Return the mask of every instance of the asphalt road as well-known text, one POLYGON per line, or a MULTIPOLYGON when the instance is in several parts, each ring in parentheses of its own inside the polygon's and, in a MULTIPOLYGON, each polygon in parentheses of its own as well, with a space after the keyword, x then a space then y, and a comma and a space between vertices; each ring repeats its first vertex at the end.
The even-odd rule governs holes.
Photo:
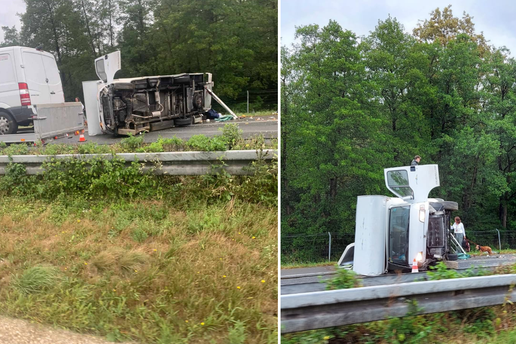
MULTIPOLYGON (((325 280, 332 279, 335 277, 336 266, 320 266, 318 267, 287 269, 281 269, 281 295, 285 295, 297 293, 306 293, 326 290, 325 280)), ((512 265, 516 263, 516 254, 505 254, 501 255, 495 254, 492 256, 475 256, 465 260, 461 259, 457 261, 458 266, 458 270, 482 268, 488 270, 492 270, 499 266, 508 265, 512 265)), ((408 283, 412 282, 416 279, 423 280, 427 280, 426 271, 421 271, 418 273, 407 273, 401 274, 391 273, 374 277, 362 276, 362 282, 363 286, 371 286, 391 284, 408 283)))
MULTIPOLYGON (((493 267, 512 264, 516 263, 516 254, 494 254, 491 256, 484 255, 478 256, 473 256, 468 259, 463 259, 457 260, 460 270, 476 267, 493 267)), ((305 268, 283 269, 281 271, 281 278, 298 275, 303 275, 322 274, 335 271, 336 267, 333 265, 329 266, 321 266, 305 268)))
MULTIPOLYGON (((211 137, 222 134, 221 128, 228 123, 237 123, 243 132, 242 135, 245 139, 262 134, 264 138, 269 140, 278 138, 278 115, 272 115, 256 117, 251 116, 225 122, 217 122, 213 121, 182 127, 171 128, 147 133, 144 134, 144 142, 153 142, 157 140, 159 136, 166 138, 170 138, 174 136, 186 140, 195 135, 202 134, 211 137)), ((89 136, 86 130, 85 135, 86 142, 95 142, 99 144, 111 144, 116 143, 123 139, 125 136, 114 137, 110 135, 103 135, 89 136)), ((74 136, 68 139, 63 137, 50 143, 79 143, 79 136, 74 136)))

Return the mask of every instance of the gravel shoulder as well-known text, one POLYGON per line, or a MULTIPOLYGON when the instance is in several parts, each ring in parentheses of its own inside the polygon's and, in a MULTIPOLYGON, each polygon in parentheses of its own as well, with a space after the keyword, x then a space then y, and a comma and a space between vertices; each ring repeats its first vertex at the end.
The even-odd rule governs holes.
POLYGON ((25 320, 14 319, 6 317, 0 317, 0 344, 105 344, 110 343, 103 338, 91 335, 80 334, 65 330, 54 328, 25 320))

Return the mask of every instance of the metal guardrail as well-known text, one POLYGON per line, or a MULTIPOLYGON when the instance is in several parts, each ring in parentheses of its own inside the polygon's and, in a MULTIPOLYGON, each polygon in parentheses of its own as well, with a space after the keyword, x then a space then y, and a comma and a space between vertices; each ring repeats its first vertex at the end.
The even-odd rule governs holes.
POLYGON ((100 158, 110 160, 117 158, 124 160, 128 165, 135 161, 141 163, 142 171, 150 171, 157 175, 197 175, 214 174, 224 170, 230 174, 235 175, 242 175, 251 174, 253 171, 249 168, 254 161, 263 160, 269 162, 277 159, 277 150, 265 150, 261 151, 241 150, 233 151, 207 152, 175 152, 153 153, 130 153, 108 154, 73 154, 51 155, 24 155, 0 156, 0 175, 5 175, 7 166, 11 163, 22 164, 26 167, 27 174, 32 175, 40 174, 44 171, 42 164, 53 159, 58 160, 65 160, 74 158, 86 161, 100 158))
POLYGON ((401 317, 409 315, 443 312, 503 304, 516 301, 516 292, 512 290, 516 281, 516 274, 507 275, 487 276, 434 281, 418 282, 330 291, 307 293, 281 296, 281 333, 287 333, 338 326, 382 320, 392 317, 401 317))

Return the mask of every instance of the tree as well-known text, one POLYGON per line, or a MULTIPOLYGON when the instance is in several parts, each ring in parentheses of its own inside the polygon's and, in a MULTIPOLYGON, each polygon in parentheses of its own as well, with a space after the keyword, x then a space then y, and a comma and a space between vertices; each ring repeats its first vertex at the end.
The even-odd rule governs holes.
POLYGON ((467 34, 477 45, 481 54, 489 50, 487 43, 482 33, 478 34, 475 33, 473 18, 464 11, 461 19, 453 16, 451 5, 449 5, 441 11, 438 7, 430 13, 431 18, 422 22, 420 21, 416 28, 413 31, 414 36, 418 38, 420 41, 429 43, 434 42, 438 42, 440 45, 445 46, 452 40, 460 34, 467 34))
POLYGON ((281 177, 288 180, 281 199, 291 202, 285 206, 294 209, 285 219, 286 225, 285 232, 298 230, 302 227, 305 232, 319 233, 334 230, 353 230, 349 225, 354 214, 354 200, 357 194, 379 190, 382 178, 382 171, 378 166, 385 163, 386 151, 380 127, 384 121, 370 111, 368 93, 370 85, 366 78, 366 72, 357 38, 352 32, 343 30, 336 22, 332 21, 322 29, 315 25, 298 28, 297 35, 301 42, 288 58, 283 75, 289 93, 281 107, 288 110, 286 121, 292 121, 282 139, 286 141, 287 164, 281 177))
POLYGON ((21 38, 15 26, 11 27, 11 28, 7 26, 3 26, 1 27, 4 33, 4 40, 0 46, 16 46, 21 45, 21 38))
POLYGON ((427 120, 424 116, 423 111, 427 102, 425 98, 431 86, 425 76, 425 71, 428 67, 428 62, 424 53, 416 47, 416 42, 414 38, 404 32, 404 27, 395 19, 390 17, 384 21, 379 21, 377 28, 364 40, 365 57, 369 76, 374 86, 371 95, 374 100, 375 110, 390 124, 382 129, 389 137, 387 144, 393 155, 396 164, 406 164, 416 154, 429 155, 431 151, 426 143, 430 140, 427 120))

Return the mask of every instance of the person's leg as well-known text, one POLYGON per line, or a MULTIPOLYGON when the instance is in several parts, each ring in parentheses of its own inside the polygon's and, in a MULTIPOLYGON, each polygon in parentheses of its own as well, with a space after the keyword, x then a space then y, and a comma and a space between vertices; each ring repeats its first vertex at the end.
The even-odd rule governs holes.
MULTIPOLYGON (((464 237, 463 233, 455 233, 455 236, 458 242, 459 246, 463 245, 462 244, 462 243, 464 237)), ((459 249, 457 249, 457 253, 461 253, 462 251, 459 249)))

